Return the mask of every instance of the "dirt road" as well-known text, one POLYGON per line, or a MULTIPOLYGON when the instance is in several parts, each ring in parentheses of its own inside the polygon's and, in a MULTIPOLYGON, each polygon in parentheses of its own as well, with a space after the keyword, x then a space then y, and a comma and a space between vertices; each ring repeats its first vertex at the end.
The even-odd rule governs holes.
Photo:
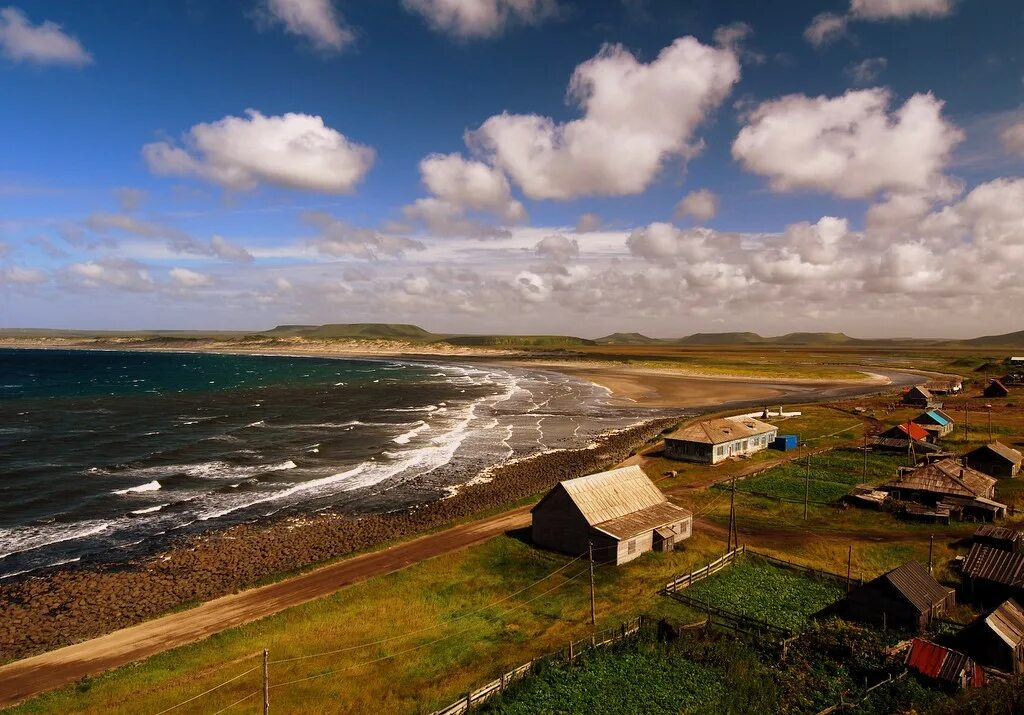
POLYGON ((170 649, 200 640, 226 629, 269 616, 290 607, 326 596, 352 583, 399 570, 411 564, 477 544, 497 535, 530 524, 529 506, 517 509, 399 544, 384 550, 357 556, 280 582, 215 599, 187 611, 171 614, 99 637, 22 660, 0 667, 0 707, 9 706, 35 695, 170 649))

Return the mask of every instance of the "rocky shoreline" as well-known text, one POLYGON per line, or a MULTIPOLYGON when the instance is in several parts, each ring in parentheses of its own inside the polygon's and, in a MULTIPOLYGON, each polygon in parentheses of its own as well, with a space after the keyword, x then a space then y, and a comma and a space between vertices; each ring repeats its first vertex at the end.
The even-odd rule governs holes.
POLYGON ((493 469, 490 482, 467 485, 450 498, 395 513, 354 517, 328 512, 306 517, 294 517, 259 525, 242 525, 187 540, 154 557, 123 565, 65 570, 0 584, 0 662, 10 661, 115 631, 190 604, 206 601, 344 555, 422 533, 544 491, 559 481, 590 473, 623 460, 632 450, 678 420, 666 417, 608 435, 592 448, 551 452, 493 469))

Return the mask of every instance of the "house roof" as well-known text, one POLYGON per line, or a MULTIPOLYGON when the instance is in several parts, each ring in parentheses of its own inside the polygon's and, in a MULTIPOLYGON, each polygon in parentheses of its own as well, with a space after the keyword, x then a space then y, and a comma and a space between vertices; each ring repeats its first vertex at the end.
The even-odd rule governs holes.
POLYGON ((897 425, 882 433, 884 436, 896 437, 904 435, 916 441, 924 441, 930 434, 920 425, 914 422, 908 422, 906 423, 897 425))
POLYGON ((969 453, 968 456, 976 454, 979 452, 988 451, 994 454, 1008 462, 1015 464, 1019 464, 1024 460, 1024 456, 1017 450, 1005 445, 998 441, 996 441, 978 448, 969 453))
POLYGON ((767 433, 776 430, 775 426, 751 417, 733 417, 716 419, 695 423, 682 428, 666 436, 666 439, 701 443, 715 445, 767 433))
POLYGON ((938 583, 928 572, 926 568, 916 561, 911 561, 878 577, 875 581, 886 581, 909 603, 920 613, 926 613, 936 604, 944 601, 953 590, 938 583))
POLYGON ((1024 535, 1020 531, 1010 528, 988 524, 984 524, 975 531, 973 537, 976 539, 986 539, 984 538, 1015 542, 1020 541, 1024 535))
POLYGON ((560 482, 559 486, 563 488, 587 521, 592 526, 628 515, 667 502, 666 498, 647 476, 640 467, 634 465, 560 482))
POLYGON ((965 559, 963 566, 963 574, 971 578, 979 578, 999 584, 1014 587, 1024 586, 1024 554, 1014 552, 986 545, 976 543, 972 547, 965 559))
POLYGON ((1015 648, 1024 641, 1024 611, 1014 599, 1009 599, 984 617, 983 623, 1011 648, 1015 648))
POLYGON ((980 675, 979 669, 971 658, 959 652, 922 639, 915 638, 912 642, 912 646, 907 658, 907 667, 927 677, 953 684, 960 685, 962 674, 967 674, 971 682, 974 683, 976 674, 980 675))
POLYGON ((930 399, 932 395, 928 389, 922 386, 916 386, 911 388, 907 391, 906 395, 911 397, 916 396, 922 397, 930 399))
POLYGON ((619 540, 629 539, 639 534, 657 529, 660 527, 675 523, 687 518, 692 517, 692 513, 688 510, 666 501, 629 514, 594 525, 595 528, 619 540))
POLYGON ((933 423, 943 427, 951 424, 952 420, 946 415, 939 410, 933 409, 923 413, 914 419, 915 424, 924 421, 933 423))
POLYGON ((986 387, 986 391, 994 389, 995 391, 1008 393, 1007 389, 1000 380, 996 379, 992 379, 989 383, 990 384, 986 387))
POLYGON ((975 498, 985 495, 997 481, 973 469, 962 465, 956 459, 947 458, 932 462, 900 475, 895 479, 885 484, 886 488, 914 491, 919 491, 975 498))

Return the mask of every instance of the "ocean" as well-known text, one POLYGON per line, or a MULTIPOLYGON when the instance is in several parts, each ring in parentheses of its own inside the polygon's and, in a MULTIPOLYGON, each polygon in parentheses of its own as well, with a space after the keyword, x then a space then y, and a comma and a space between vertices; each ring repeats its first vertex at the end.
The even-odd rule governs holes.
POLYGON ((123 561, 160 551, 174 539, 238 523, 332 508, 350 514, 387 512, 447 497, 469 481, 486 479, 489 467, 554 449, 585 446, 601 435, 651 418, 650 412, 611 406, 604 388, 551 372, 474 364, 163 352, 0 349, 0 579, 59 565, 123 561))

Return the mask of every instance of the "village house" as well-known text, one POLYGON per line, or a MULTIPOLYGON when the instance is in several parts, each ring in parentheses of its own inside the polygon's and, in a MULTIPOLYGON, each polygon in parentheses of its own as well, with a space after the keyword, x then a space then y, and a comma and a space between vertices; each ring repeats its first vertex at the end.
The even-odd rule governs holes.
POLYGON ((995 478, 1014 478, 1019 474, 1024 457, 1019 451, 1005 445, 997 440, 987 445, 978 448, 964 455, 966 462, 970 467, 995 478))
POLYGON ((920 426, 928 433, 930 437, 928 441, 934 442, 952 432, 955 426, 954 420, 947 414, 940 409, 931 409, 919 415, 912 420, 912 423, 920 426))
POLYGON ((682 428, 666 436, 665 441, 665 456, 672 459, 710 464, 716 464, 729 458, 748 455, 767 448, 777 438, 778 428, 755 418, 743 416, 744 417, 724 418, 699 422, 682 428))
POLYGON ((823 611, 820 615, 837 615, 848 620, 861 621, 879 626, 917 632, 922 631, 933 619, 943 617, 956 606, 955 591, 938 583, 921 563, 911 561, 853 589, 846 597, 823 611))
POLYGON ((532 509, 532 541, 536 545, 577 556, 587 553, 592 543, 594 560, 617 565, 625 563, 649 551, 669 551, 692 534, 692 512, 671 503, 638 466, 631 466, 560 482, 532 509))
POLYGON ((924 679, 952 691, 970 687, 982 687, 985 683, 985 675, 981 667, 971 658, 965 654, 923 639, 914 638, 906 660, 906 665, 909 670, 924 679))
POLYGON ((963 385, 961 378, 942 381, 934 381, 927 383, 925 387, 934 395, 955 395, 962 391, 963 385))
MULTIPOLYGON (((982 519, 988 521, 1006 516, 1006 505, 994 501, 996 480, 962 464, 954 458, 944 458, 924 464, 915 468, 903 468, 897 478, 878 487, 879 490, 888 492, 894 500, 920 505, 932 510, 934 514, 921 512, 920 516, 953 516, 982 519)), ((910 513, 918 514, 919 510, 910 513)))
POLYGON ((959 633, 956 638, 958 647, 971 656, 979 664, 1007 673, 1018 674, 1024 672, 1024 611, 1014 599, 1008 599, 987 614, 981 615, 959 633))
POLYGON ((973 544, 962 565, 962 574, 966 593, 981 605, 999 603, 1011 598, 1024 603, 1024 553, 1006 550, 983 544, 973 544))
POLYGON ((873 450, 884 452, 920 455, 940 452, 941 448, 935 444, 928 441, 931 436, 925 428, 913 422, 908 422, 894 426, 874 437, 869 444, 873 450))
POLYGON ((904 393, 903 398, 904 405, 905 404, 925 409, 938 408, 942 407, 941 403, 937 402, 931 392, 926 388, 922 386, 914 386, 904 393))
POLYGON ((1004 398, 1009 396, 1009 391, 999 379, 992 379, 983 391, 983 396, 991 398, 1004 398))
POLYGON ((1014 529, 988 524, 984 524, 977 529, 973 535, 972 540, 973 544, 981 544, 1008 551, 1024 551, 1024 533, 1014 529))

